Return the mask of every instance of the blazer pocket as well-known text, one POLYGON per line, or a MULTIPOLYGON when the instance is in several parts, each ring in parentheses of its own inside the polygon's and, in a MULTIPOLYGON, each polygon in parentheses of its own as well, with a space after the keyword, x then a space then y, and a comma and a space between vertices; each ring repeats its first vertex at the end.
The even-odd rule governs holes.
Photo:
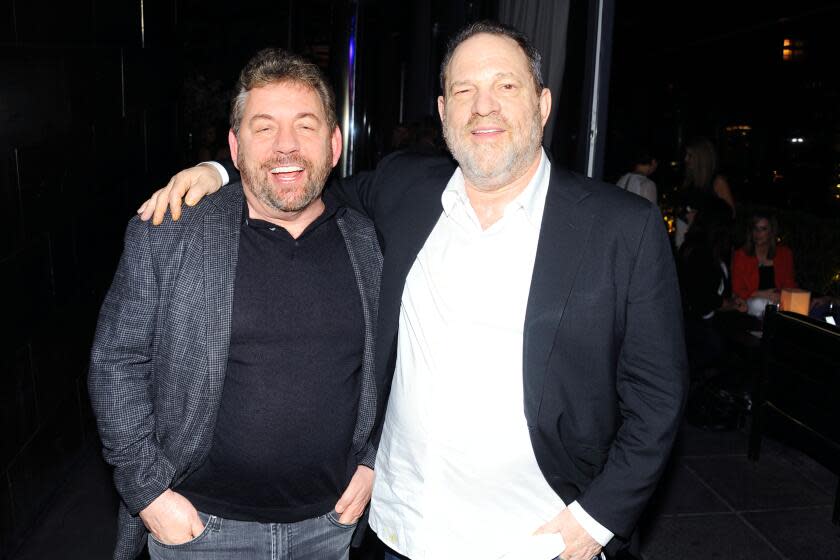
POLYGON ((607 460, 609 452, 609 448, 598 448, 572 442, 564 443, 573 462, 580 472, 584 474, 591 479, 597 476, 601 471, 607 460))

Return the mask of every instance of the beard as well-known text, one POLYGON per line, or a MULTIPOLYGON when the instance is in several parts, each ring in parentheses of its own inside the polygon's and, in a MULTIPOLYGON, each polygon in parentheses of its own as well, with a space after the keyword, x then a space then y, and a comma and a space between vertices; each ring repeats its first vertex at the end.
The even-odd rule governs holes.
POLYGON ((542 121, 538 108, 524 128, 515 128, 501 115, 482 117, 474 114, 463 128, 457 128, 446 121, 443 122, 443 132, 446 143, 467 180, 477 187, 494 188, 508 184, 523 174, 532 163, 542 141, 542 121), (469 140, 471 129, 479 125, 498 125, 513 133, 510 142, 489 143, 480 145, 471 144, 469 140))
POLYGON ((307 207, 323 193, 326 180, 331 170, 332 150, 329 141, 326 145, 326 156, 322 162, 314 163, 298 154, 283 156, 260 162, 249 161, 244 150, 240 149, 237 159, 237 165, 241 175, 242 184, 254 194, 263 204, 272 209, 284 212, 297 212, 307 207), (291 185, 287 187, 275 185, 270 178, 270 170, 281 166, 297 166, 302 168, 305 180, 302 186, 291 185))

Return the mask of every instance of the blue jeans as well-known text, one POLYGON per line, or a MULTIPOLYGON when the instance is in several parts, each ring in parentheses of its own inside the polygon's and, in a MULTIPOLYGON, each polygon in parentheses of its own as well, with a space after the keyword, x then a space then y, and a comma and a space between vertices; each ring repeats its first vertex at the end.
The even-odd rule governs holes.
POLYGON ((333 511, 322 516, 293 523, 261 523, 230 520, 199 512, 200 517, 205 526, 204 531, 192 540, 178 545, 161 544, 149 534, 148 541, 149 556, 153 560, 232 560, 236 559, 273 560, 348 560, 351 541, 356 525, 339 524, 337 513, 333 511))

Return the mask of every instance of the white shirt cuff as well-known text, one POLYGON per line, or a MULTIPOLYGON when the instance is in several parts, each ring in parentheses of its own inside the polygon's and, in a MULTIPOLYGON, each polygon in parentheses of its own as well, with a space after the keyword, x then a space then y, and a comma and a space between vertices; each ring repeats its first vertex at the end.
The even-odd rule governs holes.
POLYGON ((198 164, 199 165, 205 165, 213 167, 219 174, 222 180, 221 186, 227 185, 230 181, 229 175, 224 167, 219 163, 215 161, 206 161, 198 164))
POLYGON ((600 524, 584 510, 577 501, 573 501, 568 507, 571 513, 576 520, 593 539, 603 547, 613 538, 614 534, 600 524))

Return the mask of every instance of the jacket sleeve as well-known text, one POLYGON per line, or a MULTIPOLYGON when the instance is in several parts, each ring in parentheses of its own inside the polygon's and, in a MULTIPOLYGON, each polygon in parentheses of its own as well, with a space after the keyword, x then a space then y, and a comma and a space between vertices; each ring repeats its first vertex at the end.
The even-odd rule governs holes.
POLYGON ((375 170, 359 172, 351 176, 337 179, 330 184, 329 192, 342 203, 365 215, 375 223, 377 214, 381 209, 381 200, 380 194, 383 183, 387 185, 395 185, 396 181, 387 182, 392 173, 394 160, 400 156, 400 152, 395 152, 382 160, 377 166, 375 170))
POLYGON ((746 300, 756 291, 758 285, 752 286, 750 280, 750 273, 751 259, 741 250, 737 250, 733 256, 732 269, 732 292, 740 298, 746 300))
POLYGON ((124 250, 114 280, 101 309, 92 350, 88 383, 90 395, 102 442, 104 459, 114 467, 114 482, 121 497, 131 514, 137 514, 170 486, 175 472, 174 466, 164 454, 156 438, 154 410, 151 389, 153 374, 153 353, 157 315, 158 287, 149 241, 149 226, 135 217, 130 222, 126 233, 124 250))
POLYGON ((793 253, 787 246, 782 246, 777 248, 777 254, 774 263, 775 265, 776 285, 777 289, 794 288, 798 287, 795 279, 793 253))
POLYGON ((651 497, 664 470, 681 421, 688 380, 679 292, 672 253, 658 210, 652 205, 630 269, 624 336, 618 356, 616 372, 616 389, 621 423, 612 441, 604 467, 578 497, 581 507, 599 523, 621 537, 628 537, 651 497))

